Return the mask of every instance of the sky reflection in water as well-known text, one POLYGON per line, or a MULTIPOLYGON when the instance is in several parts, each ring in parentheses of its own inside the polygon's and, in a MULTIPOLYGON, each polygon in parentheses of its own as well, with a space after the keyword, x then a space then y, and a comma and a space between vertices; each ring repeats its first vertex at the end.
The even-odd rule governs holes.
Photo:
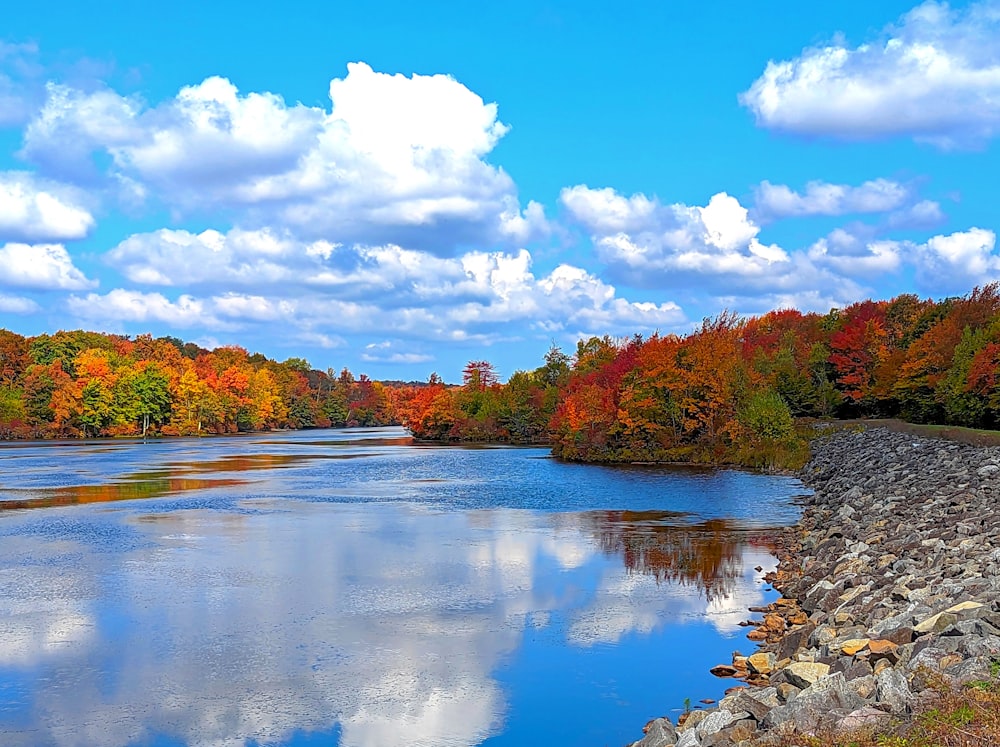
POLYGON ((584 467, 544 459, 544 449, 440 449, 412 447, 396 431, 305 434, 147 444, 48 445, 0 451, 0 501, 52 501, 55 495, 107 496, 108 504, 0 512, 0 742, 18 747, 57 745, 398 745, 621 744, 636 737, 645 720, 723 689, 705 670, 737 648, 751 649, 737 624, 765 596, 754 566, 772 564, 763 526, 795 520, 794 480, 731 472, 584 467))

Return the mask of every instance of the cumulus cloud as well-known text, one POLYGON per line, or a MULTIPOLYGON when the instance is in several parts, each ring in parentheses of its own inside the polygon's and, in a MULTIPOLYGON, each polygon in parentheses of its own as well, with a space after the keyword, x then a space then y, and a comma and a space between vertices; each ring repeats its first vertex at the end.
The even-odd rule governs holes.
POLYGON ((65 247, 59 244, 40 244, 6 243, 0 249, 0 287, 17 287, 41 290, 82 290, 96 287, 97 283, 88 279, 74 264, 65 247))
POLYGON ((818 240, 808 250, 808 257, 818 265, 827 267, 840 274, 855 277, 876 278, 885 274, 897 272, 902 264, 901 250, 903 245, 898 241, 876 239, 844 229, 836 229, 827 236, 818 240))
POLYGON ((391 341, 383 341, 381 342, 367 344, 361 356, 362 360, 370 362, 399 363, 422 363, 432 361, 435 357, 426 353, 404 352, 397 349, 398 344, 391 341))
POLYGON ((498 119, 497 104, 489 103, 448 75, 393 75, 377 72, 364 63, 353 63, 345 76, 330 83, 331 110, 288 103, 271 92, 241 94, 231 82, 218 76, 184 88, 173 98, 154 106, 107 89, 88 92, 50 83, 46 105, 27 127, 22 154, 48 172, 78 178, 93 172, 95 153, 106 153, 113 161, 108 178, 132 201, 154 197, 179 212, 231 210, 251 226, 281 226, 307 237, 341 242, 398 243, 447 255, 464 245, 521 243, 550 231, 540 203, 521 208, 511 177, 484 159, 510 128, 498 119))
POLYGON ((109 252, 104 258, 133 282, 167 286, 186 286, 207 283, 222 283, 226 285, 257 285, 288 281, 294 275, 296 259, 300 262, 328 258, 334 247, 327 242, 307 243, 295 242, 285 234, 267 229, 256 231, 231 230, 226 235, 212 229, 196 234, 183 230, 162 229, 151 233, 130 236, 109 252))
POLYGON ((26 172, 0 172, 0 240, 15 241, 64 241, 84 238, 94 227, 95 221, 90 212, 80 205, 81 198, 74 190, 66 186, 43 181, 26 172))
MULTIPOLYGON (((596 333, 674 328, 685 321, 683 312, 675 303, 631 301, 618 296, 615 288, 581 268, 564 263, 545 274, 536 274, 531 253, 522 248, 514 252, 471 251, 450 259, 392 244, 380 246, 334 244, 326 241, 305 241, 271 230, 234 229, 226 233, 211 230, 200 233, 166 230, 132 236, 109 252, 105 259, 135 283, 181 287, 202 286, 208 295, 202 312, 208 320, 305 325, 311 332, 381 330, 403 332, 416 339, 497 339, 511 335, 500 330, 508 323, 519 322, 539 332, 596 333)), ((395 351, 389 355, 369 350, 366 359, 416 363, 425 352, 395 351)), ((164 295, 150 294, 159 304, 164 295)), ((77 313, 93 313, 77 305, 77 313)))
POLYGON ((865 140, 896 136, 911 137, 945 147, 978 145, 996 134, 1000 121, 1000 5, 991 0, 959 9, 931 0, 914 8, 877 38, 854 47, 838 40, 826 46, 805 49, 797 59, 768 63, 764 72, 739 99, 753 113, 759 126, 800 135, 865 140))
POLYGON ((996 250, 996 234, 991 230, 973 227, 967 230, 933 236, 924 242, 874 238, 870 232, 837 229, 808 248, 808 256, 817 265, 851 278, 872 279, 898 273, 908 266, 915 269, 917 283, 923 289, 934 294, 967 292, 970 288, 1000 279, 1000 255, 996 250))
MULTIPOLYGON (((171 326, 240 329, 255 327, 285 336, 290 329, 313 340, 336 339, 345 334, 366 335, 376 331, 406 340, 493 343, 533 334, 537 336, 624 333, 680 328, 687 320, 677 303, 634 301, 619 297, 615 287, 579 267, 562 263, 550 272, 536 275, 530 252, 469 252, 457 258, 446 259, 396 246, 374 247, 333 247, 309 254, 312 245, 283 240, 269 244, 268 238, 237 231, 240 246, 252 246, 256 257, 260 246, 277 247, 270 255, 294 257, 289 265, 268 262, 273 271, 240 290, 225 290, 221 280, 229 268, 242 266, 231 257, 218 261, 210 274, 214 284, 204 296, 182 295, 174 301, 162 293, 117 289, 103 296, 95 293, 71 298, 68 307, 79 319, 93 323, 158 321, 171 326), (294 262, 314 262, 312 269, 296 279, 294 262)), ((366 360, 414 364, 428 359, 421 349, 384 350, 380 340, 365 350, 366 360)), ((126 276, 166 285, 169 259, 166 255, 153 266, 123 264, 126 276)), ((227 251, 229 235, 195 236, 183 234, 184 240, 195 239, 196 252, 227 251)), ((185 274, 198 263, 177 258, 178 271, 185 274)), ((211 256, 206 255, 204 266, 211 267, 211 256)))
POLYGON ((572 219, 588 230, 601 258, 616 275, 639 287, 683 286, 694 278, 710 287, 714 284, 750 286, 771 286, 785 282, 803 269, 800 262, 779 246, 761 242, 758 238, 760 228, 739 201, 725 193, 715 194, 706 206, 666 205, 654 198, 638 195, 626 198, 607 188, 596 190, 581 185, 562 190, 560 200, 572 219))
POLYGON ((895 181, 884 179, 874 179, 855 187, 818 181, 810 181, 803 192, 796 192, 786 185, 776 184, 764 180, 755 190, 755 214, 758 219, 768 221, 789 217, 808 216, 838 216, 856 213, 884 213, 899 209, 910 201, 911 190, 895 181))
POLYGON ((939 226, 946 221, 946 217, 938 202, 931 200, 922 200, 912 205, 890 213, 886 221, 888 228, 915 229, 929 229, 939 226))
POLYGON ((30 314, 37 313, 42 310, 39 305, 33 300, 29 298, 0 294, 0 312, 18 314, 30 314))
POLYGON ((814 182, 801 193, 765 182, 758 194, 761 206, 772 216, 835 214, 866 211, 886 213, 876 226, 855 222, 836 229, 809 245, 788 250, 759 240, 760 227, 751 213, 725 192, 715 195, 706 206, 668 205, 644 195, 625 197, 610 189, 595 190, 580 185, 563 191, 561 200, 570 217, 586 229, 610 275, 636 287, 677 289, 683 299, 684 288, 695 288, 712 296, 716 308, 728 307, 743 313, 762 313, 773 308, 794 308, 824 312, 872 295, 874 286, 887 277, 916 269, 919 283, 933 292, 958 292, 996 278, 998 265, 992 232, 980 229, 933 237, 923 244, 892 237, 892 230, 938 226, 944 217, 937 202, 917 199, 910 189, 878 179, 855 188, 814 182))
POLYGON ((126 322, 146 323, 159 322, 177 328, 206 327, 211 329, 225 327, 224 323, 207 311, 206 305, 200 300, 186 294, 173 301, 158 293, 147 293, 123 289, 115 289, 104 295, 93 293, 82 296, 70 296, 67 301, 68 310, 81 319, 117 326, 126 322))
POLYGON ((937 292, 963 292, 975 285, 980 285, 1000 279, 1000 256, 996 252, 996 235, 991 229, 971 228, 965 231, 931 237, 926 243, 915 246, 913 250, 917 265, 917 279, 924 287, 937 292))
POLYGON ((46 87, 46 97, 44 105, 28 124, 24 133, 24 142, 20 155, 59 179, 92 183, 101 175, 93 157, 98 150, 116 148, 135 141, 141 136, 141 130, 135 120, 143 105, 139 99, 122 96, 107 88, 87 92, 50 81, 46 87))

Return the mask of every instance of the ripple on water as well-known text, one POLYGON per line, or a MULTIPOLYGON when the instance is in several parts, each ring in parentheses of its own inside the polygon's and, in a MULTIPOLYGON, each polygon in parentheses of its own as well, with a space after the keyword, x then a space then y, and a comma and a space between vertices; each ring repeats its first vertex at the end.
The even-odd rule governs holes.
POLYGON ((794 481, 736 472, 590 467, 549 460, 542 449, 413 448, 391 430, 294 434, 109 446, 109 450, 63 445, 0 451, 9 461, 0 499, 41 489, 94 488, 121 483, 159 483, 159 488, 105 502, 0 513, 0 740, 14 747, 46 747, 73 741, 123 747, 134 745, 257 744, 395 744, 402 733, 411 745, 516 745, 564 739, 565 724, 572 723, 581 744, 626 743, 644 721, 687 697, 720 695, 722 687, 706 669, 745 644, 738 624, 749 606, 767 600, 753 567, 771 562, 764 526, 797 516, 794 481), (45 454, 66 468, 58 478, 16 470, 17 463, 37 466, 45 454), (366 458, 298 457, 327 450, 366 458))

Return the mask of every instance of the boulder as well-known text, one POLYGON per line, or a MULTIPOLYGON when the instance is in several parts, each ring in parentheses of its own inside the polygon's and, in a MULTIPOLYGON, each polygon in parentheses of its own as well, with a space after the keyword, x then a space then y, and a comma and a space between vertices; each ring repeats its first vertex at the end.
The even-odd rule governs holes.
POLYGON ((688 713, 687 714, 683 722, 678 726, 678 731, 682 733, 689 731, 694 731, 700 722, 708 716, 709 712, 702 710, 695 710, 688 713))
POLYGON ((806 662, 797 662, 790 665, 783 670, 786 678, 789 683, 801 688, 805 688, 810 686, 822 677, 826 676, 830 670, 830 666, 822 663, 806 662))
POLYGON ((748 665, 751 671, 760 674, 768 674, 774 670, 776 662, 776 657, 774 653, 766 652, 758 652, 747 658, 748 665))
POLYGON ((747 718, 749 714, 745 712, 735 713, 723 709, 719 709, 711 712, 697 725, 696 730, 700 741, 704 741, 707 736, 716 734, 735 722, 742 719, 747 718))
POLYGON ((676 744, 678 736, 676 729, 671 721, 665 718, 659 718, 652 721, 648 724, 645 737, 640 741, 633 743, 632 747, 671 747, 676 744))
POLYGON ((903 714, 909 711, 909 704, 912 694, 905 675, 897 669, 891 668, 883 671, 877 676, 876 698, 877 702, 887 706, 892 714, 903 714))
POLYGON ((803 734, 814 734, 832 726, 841 718, 865 705, 863 699, 849 687, 842 674, 835 674, 820 679, 785 704, 771 710, 765 717, 763 725, 768 728, 788 723, 803 734))
POLYGON ((757 722, 762 722, 767 714, 773 706, 767 704, 758 699, 751 694, 745 693, 739 693, 734 700, 733 706, 748 714, 757 722))
POLYGON ((946 612, 940 612, 925 619, 912 628, 916 634, 921 635, 940 632, 957 622, 958 618, 954 613, 946 612))
POLYGON ((853 656, 868 647, 871 639, 865 638, 858 638, 856 639, 850 639, 845 641, 839 645, 841 655, 853 656))
POLYGON ((836 729, 844 731, 852 731, 874 729, 888 725, 891 720, 891 716, 885 712, 870 706, 863 706, 840 719, 836 725, 836 729))

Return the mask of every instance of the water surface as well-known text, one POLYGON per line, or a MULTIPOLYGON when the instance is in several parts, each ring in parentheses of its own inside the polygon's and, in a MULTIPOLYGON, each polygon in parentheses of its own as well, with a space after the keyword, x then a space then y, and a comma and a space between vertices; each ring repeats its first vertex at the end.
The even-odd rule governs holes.
POLYGON ((637 738, 649 717, 675 714, 686 698, 718 697, 728 683, 708 676, 707 668, 750 646, 738 623, 768 597, 755 566, 771 567, 767 528, 794 522, 801 485, 793 479, 730 471, 573 465, 550 459, 546 449, 416 447, 398 428, 277 434, 193 440, 13 444, 0 447, 0 744, 18 746, 359 745, 619 745, 637 738))

